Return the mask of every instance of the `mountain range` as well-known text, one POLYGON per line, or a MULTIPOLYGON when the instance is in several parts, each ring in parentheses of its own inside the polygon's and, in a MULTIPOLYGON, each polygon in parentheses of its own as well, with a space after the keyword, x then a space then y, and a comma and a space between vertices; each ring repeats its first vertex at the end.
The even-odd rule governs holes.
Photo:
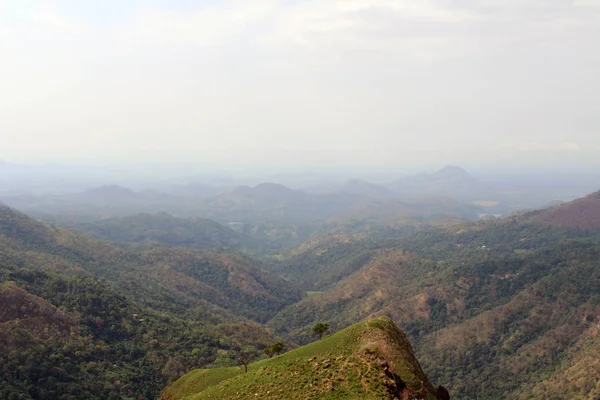
POLYGON ((550 209, 504 220, 455 225, 385 241, 364 239, 326 240, 306 246, 285 265, 282 273, 313 291, 311 295, 279 312, 268 324, 276 332, 303 344, 310 340, 310 326, 315 321, 328 321, 337 329, 366 318, 388 315, 407 331, 413 342, 417 356, 430 378, 446 387, 460 398, 498 398, 500 393, 502 398, 589 398, 600 393, 594 369, 598 364, 593 359, 597 352, 600 309, 600 269, 597 262, 600 252, 600 225, 591 225, 589 216, 600 214, 596 193, 585 198, 550 209), (564 226, 565 215, 583 215, 588 217, 564 226), (565 369, 579 378, 564 383, 565 369))
MULTIPOLYGON (((363 398, 381 393, 410 398, 420 386, 432 398, 443 396, 426 381, 446 387, 452 398, 463 399, 595 399, 598 395, 600 296, 600 191, 577 200, 500 219, 475 221, 447 217, 440 222, 438 213, 391 230, 383 218, 372 218, 359 230, 349 224, 324 225, 297 232, 300 243, 287 248, 263 247, 263 238, 278 234, 273 226, 293 232, 299 225, 278 221, 278 225, 262 225, 262 235, 197 217, 177 217, 167 214, 142 214, 72 223, 71 228, 41 222, 11 208, 0 205, 0 378, 0 398, 155 398, 166 387, 162 398, 285 398, 285 389, 301 397, 321 394, 327 398, 363 398), (265 358, 263 350, 275 342, 283 342, 287 350, 278 358, 265 358), (331 338, 316 341, 311 327, 320 322, 330 325, 331 338), (389 367, 409 360, 417 374, 410 378, 389 367), (236 363, 242 353, 258 361, 245 375, 236 363), (395 348, 401 353, 379 353, 382 348, 395 348), (407 383, 417 375, 423 386, 407 383), (383 340, 372 347, 371 334, 383 340)), ((220 199, 233 204, 290 204, 300 197, 311 203, 316 196, 269 184, 234 191, 220 199)), ((443 199, 434 209, 461 209, 465 203, 443 199)), ((393 200, 380 198, 371 200, 381 205, 393 200)), ((112 194, 132 195, 116 187, 112 194)), ((426 202, 414 205, 424 212, 426 202)))
POLYGON ((412 176, 405 176, 393 182, 390 186, 393 190, 406 196, 447 196, 466 201, 481 200, 497 197, 497 193, 490 187, 474 177, 461 167, 455 166, 447 166, 433 173, 422 173, 412 176))
MULTIPOLYGON (((225 189, 202 184, 175 187, 169 194, 153 190, 135 191, 122 186, 110 185, 90 188, 84 191, 50 195, 6 195, 1 198, 7 204, 42 218, 48 218, 60 215, 83 221, 127 215, 143 212, 151 213, 164 212, 183 217, 197 216, 212 219, 222 223, 319 223, 329 219, 340 219, 342 214, 365 214, 368 219, 370 214, 376 213, 385 217, 410 219, 416 214, 423 218, 433 214, 443 214, 449 210, 443 208, 419 214, 418 204, 433 199, 449 198, 454 202, 494 199, 496 193, 459 167, 447 167, 437 172, 402 178, 388 187, 357 179, 347 181, 341 187, 331 186, 329 190, 319 193, 312 193, 292 189, 277 183, 268 182, 252 186, 242 186, 225 189), (412 205, 409 210, 393 205, 381 205, 403 203, 412 205)), ((467 214, 471 217, 481 211, 474 208, 467 214)))

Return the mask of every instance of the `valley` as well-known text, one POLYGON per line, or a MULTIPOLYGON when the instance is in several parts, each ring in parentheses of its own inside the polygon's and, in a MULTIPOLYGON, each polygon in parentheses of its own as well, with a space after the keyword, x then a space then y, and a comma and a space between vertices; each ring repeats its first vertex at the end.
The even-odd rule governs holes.
POLYGON ((600 13, 600 0, 545 1, 299 0, 138 0, 132 1, 0 0, 0 400, 600 400, 600 13))
MULTIPOLYGON (((337 216, 328 216, 322 204, 313 204, 313 196, 270 185, 241 189, 225 196, 217 207, 232 211, 231 221, 158 212, 100 215, 88 207, 84 214, 57 214, 53 205, 33 212, 42 222, 8 206, 0 206, 0 328, 2 367, 0 398, 91 398, 184 398, 177 388, 196 398, 283 398, 300 386, 289 380, 289 389, 276 377, 309 359, 348 360, 377 374, 384 373, 352 344, 342 351, 319 349, 312 330, 314 323, 327 322, 333 334, 322 339, 331 345, 346 328, 367 321, 386 321, 399 327, 410 350, 401 360, 418 360, 431 394, 427 398, 438 398, 432 384, 443 386, 453 399, 546 399, 592 399, 598 395, 597 356, 600 316, 600 197, 598 193, 541 210, 523 212, 489 220, 476 220, 477 206, 451 199, 401 200, 390 197, 388 192, 357 182, 344 186, 344 196, 357 188, 373 194, 369 204, 363 199, 344 209, 336 199, 337 216), (276 342, 284 343, 285 353, 272 360, 264 357, 264 349, 276 342), (237 363, 241 353, 252 359, 247 377, 237 363), (251 217, 236 227, 237 212, 251 217), (242 395, 246 390, 261 393, 255 397, 242 395), (323 214, 313 215, 310 207, 317 207, 323 214), (258 377, 270 373, 273 380, 258 377)), ((366 389, 376 399, 385 388, 374 382, 355 386, 368 375, 340 380, 327 373, 323 385, 312 388, 324 398, 370 398, 360 392, 366 389)), ((298 379, 319 379, 320 369, 299 372, 298 379)))

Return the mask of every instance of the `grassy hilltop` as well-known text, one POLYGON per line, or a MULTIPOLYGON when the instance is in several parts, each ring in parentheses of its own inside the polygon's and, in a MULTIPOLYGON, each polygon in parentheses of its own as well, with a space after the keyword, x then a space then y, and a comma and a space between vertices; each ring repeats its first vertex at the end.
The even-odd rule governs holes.
POLYGON ((305 346, 293 350, 271 359, 266 359, 250 364, 247 373, 240 367, 193 370, 168 386, 161 394, 161 400, 192 399, 196 400, 213 399, 373 399, 439 399, 437 393, 423 372, 404 333, 387 316, 359 323, 305 346))

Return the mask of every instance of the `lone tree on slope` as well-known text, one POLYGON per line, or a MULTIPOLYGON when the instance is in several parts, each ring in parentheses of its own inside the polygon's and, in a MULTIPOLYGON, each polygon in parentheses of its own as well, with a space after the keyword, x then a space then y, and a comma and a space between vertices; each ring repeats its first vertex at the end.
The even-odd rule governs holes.
POLYGON ((236 359, 240 365, 241 364, 244 368, 246 374, 247 373, 248 367, 249 364, 253 357, 250 353, 242 352, 237 355, 236 359))
POLYGON ((269 346, 264 350, 265 354, 267 354, 271 359, 274 355, 278 355, 283 351, 284 345, 282 342, 277 342, 269 346))
POLYGON ((319 336, 319 339, 321 339, 323 335, 329 328, 329 324, 318 323, 313 326, 313 333, 319 336))
POLYGON ((279 355, 284 349, 284 343, 282 342, 275 342, 271 347, 273 350, 275 354, 279 355))

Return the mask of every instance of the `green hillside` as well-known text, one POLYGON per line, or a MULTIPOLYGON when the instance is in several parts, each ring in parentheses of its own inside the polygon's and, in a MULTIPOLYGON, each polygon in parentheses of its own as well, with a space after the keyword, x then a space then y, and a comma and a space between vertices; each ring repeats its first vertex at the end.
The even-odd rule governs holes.
MULTIPOLYGON (((493 221, 420 223, 402 227, 381 225, 329 229, 324 225, 315 230, 297 230, 297 225, 263 225, 260 231, 245 231, 248 225, 234 227, 245 236, 261 242, 268 236, 268 249, 279 248, 277 254, 249 256, 226 248, 197 249, 197 243, 211 243, 199 228, 205 221, 182 220, 167 216, 137 216, 129 232, 120 218, 111 234, 121 243, 106 242, 75 231, 42 223, 1 205, 0 209, 0 398, 23 399, 84 398, 96 399, 155 398, 171 381, 196 368, 164 392, 162 396, 192 394, 200 398, 239 398, 248 393, 276 398, 310 395, 314 398, 373 398, 399 383, 382 371, 377 354, 365 354, 362 339, 377 327, 359 322, 386 316, 404 329, 427 376, 448 389, 454 399, 595 399, 598 395, 598 331, 600 319, 600 205, 597 194, 556 207, 493 221), (352 326, 348 337, 340 333, 272 359, 257 361, 246 375, 236 365, 237 354, 247 353, 259 360, 267 346, 284 340, 288 349, 315 341, 310 328, 317 322, 329 323, 333 332, 352 326), (280 248, 283 236, 306 241, 296 248, 280 248), (145 232, 158 240, 124 243, 130 236, 145 232), (164 224, 175 236, 160 236, 164 224)), ((219 232, 214 238, 238 236, 227 228, 209 224, 219 232)), ((413 389, 410 377, 401 377, 413 389)))
POLYGON ((277 311, 300 298, 298 291, 285 281, 262 270, 254 260, 235 253, 169 247, 162 245, 147 245, 123 246, 94 239, 84 234, 43 224, 6 207, 0 208, 0 247, 13 265, 19 265, 32 269, 48 270, 68 274, 87 273, 110 282, 116 288, 138 299, 141 303, 161 310, 183 314, 196 307, 209 303, 215 307, 228 310, 235 314, 259 321, 265 321, 277 311))
POLYGON ((43 224, 9 208, 0 206, 0 382, 0 398, 23 399, 87 398, 94 399, 155 398, 168 381, 193 368, 214 365, 233 365, 235 351, 243 350, 256 355, 277 338, 256 321, 266 320, 279 309, 300 298, 292 286, 264 272, 251 260, 235 254, 141 245, 125 247, 100 241, 79 233, 43 224))
MULTIPOLYGON (((304 344, 311 338, 311 326, 317 321, 327 321, 336 329, 372 316, 387 315, 407 330, 426 373, 460 399, 495 398, 542 398, 548 395, 541 388, 560 388, 562 395, 553 398, 567 399, 576 398, 587 399, 590 392, 597 390, 597 377, 588 370, 595 364, 585 355, 596 331, 600 313, 600 229, 555 227, 531 222, 529 215, 500 221, 459 225, 369 244, 368 240, 358 240, 351 250, 344 251, 342 259, 359 260, 361 255, 369 255, 362 266, 336 262, 330 265, 348 276, 330 285, 328 268, 314 268, 315 263, 307 264, 312 282, 325 283, 322 290, 282 310, 268 323, 276 332, 304 344), (571 375, 578 378, 568 384, 558 384, 567 365, 571 375)), ((321 257, 331 260, 337 246, 330 244, 326 249, 320 249, 317 257, 313 247, 304 247, 296 258, 308 251, 310 259, 321 257)), ((294 265, 294 272, 301 273, 300 265, 294 265)))
POLYGON ((118 217, 91 222, 75 224, 74 228, 81 231, 91 233, 102 239, 118 242, 133 242, 140 243, 154 242, 172 246, 178 246, 203 249, 214 249, 225 248, 254 250, 260 247, 259 243, 251 237, 243 235, 227 227, 209 219, 197 218, 178 218, 166 213, 140 214, 124 217, 118 217))
POLYGON ((266 359, 250 364, 247 374, 242 368, 224 368, 192 371, 167 387, 161 394, 161 400, 196 399, 304 399, 439 399, 437 392, 425 376, 413 354, 411 346, 404 333, 388 318, 383 317, 362 322, 310 344, 293 350, 271 359, 266 359))
POLYGON ((217 323, 218 314, 211 320, 183 319, 143 307, 94 278, 82 276, 67 278, 39 271, 16 269, 11 271, 1 267, 0 276, 4 282, 0 284, 0 342, 0 399, 32 399, 83 398, 90 399, 155 398, 161 389, 173 378, 193 368, 228 362, 233 363, 231 353, 242 348, 260 355, 260 350, 276 339, 259 325, 246 322, 217 323))

